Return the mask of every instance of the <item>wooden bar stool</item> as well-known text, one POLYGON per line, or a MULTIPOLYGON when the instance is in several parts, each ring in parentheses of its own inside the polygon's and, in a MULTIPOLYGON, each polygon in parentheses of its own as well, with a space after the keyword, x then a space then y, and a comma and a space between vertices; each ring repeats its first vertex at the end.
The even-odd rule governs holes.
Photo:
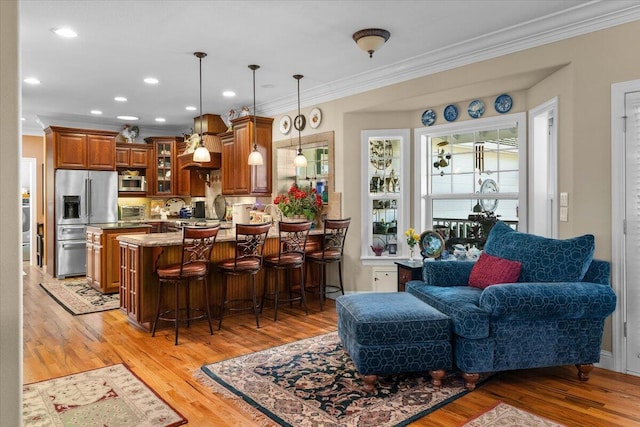
POLYGON ((211 251, 219 230, 219 226, 206 228, 198 227, 183 227, 182 232, 182 246, 180 263, 157 267, 156 271, 158 276, 158 297, 156 314, 152 330, 152 336, 155 336, 158 320, 173 321, 175 325, 175 345, 178 345, 178 329, 180 321, 186 321, 189 328, 190 321, 206 317, 208 321, 211 335, 213 333, 209 303, 208 281, 210 257, 211 251), (192 280, 201 282, 203 287, 205 307, 195 308, 190 308, 190 284, 192 280), (175 292, 175 304, 174 309, 161 312, 163 295, 163 287, 173 285, 175 292), (185 308, 180 308, 180 288, 185 288, 185 308), (186 311, 185 319, 180 318, 180 311, 186 311))
POLYGON ((279 301, 292 303, 299 300, 304 307, 306 314, 308 314, 305 291, 305 249, 308 235, 313 221, 307 221, 303 222, 279 222, 279 253, 273 255, 265 256, 264 261, 264 266, 265 270, 263 292, 261 303, 261 313, 264 306, 265 299, 272 299, 274 302, 274 321, 277 321, 278 305, 279 301), (268 285, 267 281, 269 269, 275 272, 275 288, 273 293, 267 296, 267 289, 268 285), (284 299, 279 298, 280 291, 280 277, 282 272, 286 273, 285 281, 288 293, 288 297, 284 299), (293 270, 300 269, 300 282, 298 291, 293 289, 293 270), (299 295, 295 297, 292 295, 295 291, 299 295))
POLYGON ((322 311, 326 294, 341 292, 344 296, 344 290, 342 274, 342 269, 343 251, 347 233, 350 223, 350 218, 344 219, 324 219, 324 232, 321 250, 311 252, 306 254, 307 261, 320 267, 320 277, 317 289, 317 293, 320 299, 320 310, 322 311), (339 285, 326 285, 326 267, 330 264, 338 264, 339 285))
POLYGON ((268 234, 271 224, 236 224, 235 257, 218 262, 217 266, 219 271, 223 274, 223 283, 222 300, 220 306, 219 330, 221 327, 225 307, 232 303, 251 301, 252 307, 229 307, 229 310, 251 310, 254 312, 257 326, 259 329, 259 307, 257 299, 255 275, 262 269, 264 244, 268 234), (250 276, 252 288, 252 300, 238 299, 227 300, 227 288, 228 278, 230 275, 235 276, 250 276))

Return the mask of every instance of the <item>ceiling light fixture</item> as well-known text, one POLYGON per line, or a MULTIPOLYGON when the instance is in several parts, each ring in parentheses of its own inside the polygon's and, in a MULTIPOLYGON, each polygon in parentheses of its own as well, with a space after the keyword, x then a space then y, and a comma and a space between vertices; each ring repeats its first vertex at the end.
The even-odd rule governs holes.
POLYGON ((224 98, 225 97, 235 97, 236 95, 237 94, 233 91, 229 90, 225 91, 223 93, 224 98))
POLYGON ((192 106, 188 106, 184 108, 188 111, 196 111, 197 109, 196 107, 192 106))
POLYGON ((261 67, 258 65, 250 65, 248 66, 253 72, 253 113, 254 119, 253 140, 253 150, 250 154, 248 160, 248 165, 256 166, 263 165, 263 158, 261 154, 257 148, 257 123, 255 101, 256 101, 255 90, 255 71, 261 67))
POLYGON ((77 37, 78 34, 73 30, 72 29, 67 27, 62 27, 64 28, 55 28, 51 30, 56 34, 61 37, 68 38, 73 38, 77 37))
POLYGON ((148 77, 144 79, 144 82, 148 84, 158 84, 159 82, 158 78, 148 77))
POLYGON ((115 99, 114 100, 118 102, 127 102, 127 98, 122 96, 117 96, 113 98, 115 99))
POLYGON ((117 119, 130 121, 134 121, 139 120, 139 117, 133 116, 124 115, 120 115, 116 117, 118 118, 117 119))
POLYGON ((294 165, 297 167, 307 167, 307 158, 303 155, 301 145, 301 130, 304 126, 304 118, 300 112, 300 80, 305 76, 297 74, 292 77, 297 80, 297 90, 298 110, 298 114, 294 121, 294 125, 298 132, 298 149, 296 157, 294 159, 294 165))
POLYGON ((36 85, 42 83, 37 78, 33 77, 28 77, 23 80, 25 83, 33 85, 36 85))
POLYGON ((199 60, 199 97, 200 115, 199 119, 200 127, 200 140, 199 145, 194 152, 193 157, 193 162, 211 162, 211 157, 209 151, 204 145, 203 140, 203 124, 202 101, 202 59, 208 55, 203 52, 195 52, 194 54, 199 60))
POLYGON ((390 32, 384 29, 372 28, 357 31, 352 35, 353 39, 362 50, 369 53, 370 58, 372 58, 373 53, 383 45, 390 37, 390 32))
POLYGON ((91 110, 90 113, 94 115, 101 115, 102 113, 102 111, 98 110, 91 110))
POLYGON ((158 117, 154 119, 156 120, 154 121, 159 122, 166 122, 166 119, 161 117, 158 117))

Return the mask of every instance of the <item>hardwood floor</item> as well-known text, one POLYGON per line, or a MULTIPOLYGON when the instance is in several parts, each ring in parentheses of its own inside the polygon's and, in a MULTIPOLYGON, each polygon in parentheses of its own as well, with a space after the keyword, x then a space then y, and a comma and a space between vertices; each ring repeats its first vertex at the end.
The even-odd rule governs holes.
MULTIPOLYGON (((210 335, 205 321, 194 322, 190 328, 180 327, 180 345, 174 346, 172 329, 164 329, 157 332, 155 337, 130 325, 120 310, 77 316, 70 315, 37 285, 45 280, 52 280, 43 270, 25 264, 24 291, 24 383, 30 383, 118 363, 124 363, 195 426, 254 426, 251 415, 234 406, 232 401, 217 396, 194 380, 193 375, 202 365, 336 330, 336 313, 334 304, 327 304, 323 312, 319 312, 317 300, 310 301, 309 317, 300 309, 279 309, 278 322, 272 322, 272 311, 266 308, 262 316, 260 329, 256 329, 254 315, 247 313, 226 316, 222 330, 210 335)), ((499 373, 472 392, 415 422, 411 426, 459 426, 468 419, 501 401, 569 426, 640 426, 640 378, 595 368, 588 383, 578 381, 575 367, 571 366, 499 373)))

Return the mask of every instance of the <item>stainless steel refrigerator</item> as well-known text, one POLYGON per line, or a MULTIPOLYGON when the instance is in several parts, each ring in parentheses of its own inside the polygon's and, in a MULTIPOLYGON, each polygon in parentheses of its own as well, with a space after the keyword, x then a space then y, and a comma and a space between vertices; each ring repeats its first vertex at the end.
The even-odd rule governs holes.
POLYGON ((55 175, 55 215, 57 228, 56 233, 56 277, 61 278, 86 275, 86 225, 91 224, 117 222, 117 207, 118 187, 117 172, 103 171, 69 170, 57 169, 55 175))

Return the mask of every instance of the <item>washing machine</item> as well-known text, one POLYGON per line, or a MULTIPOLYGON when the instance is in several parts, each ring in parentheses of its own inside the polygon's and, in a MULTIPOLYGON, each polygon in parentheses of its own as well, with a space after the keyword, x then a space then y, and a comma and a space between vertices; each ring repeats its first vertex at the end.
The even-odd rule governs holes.
POLYGON ((30 202, 30 198, 22 198, 22 243, 23 261, 30 261, 31 245, 31 223, 30 202))

